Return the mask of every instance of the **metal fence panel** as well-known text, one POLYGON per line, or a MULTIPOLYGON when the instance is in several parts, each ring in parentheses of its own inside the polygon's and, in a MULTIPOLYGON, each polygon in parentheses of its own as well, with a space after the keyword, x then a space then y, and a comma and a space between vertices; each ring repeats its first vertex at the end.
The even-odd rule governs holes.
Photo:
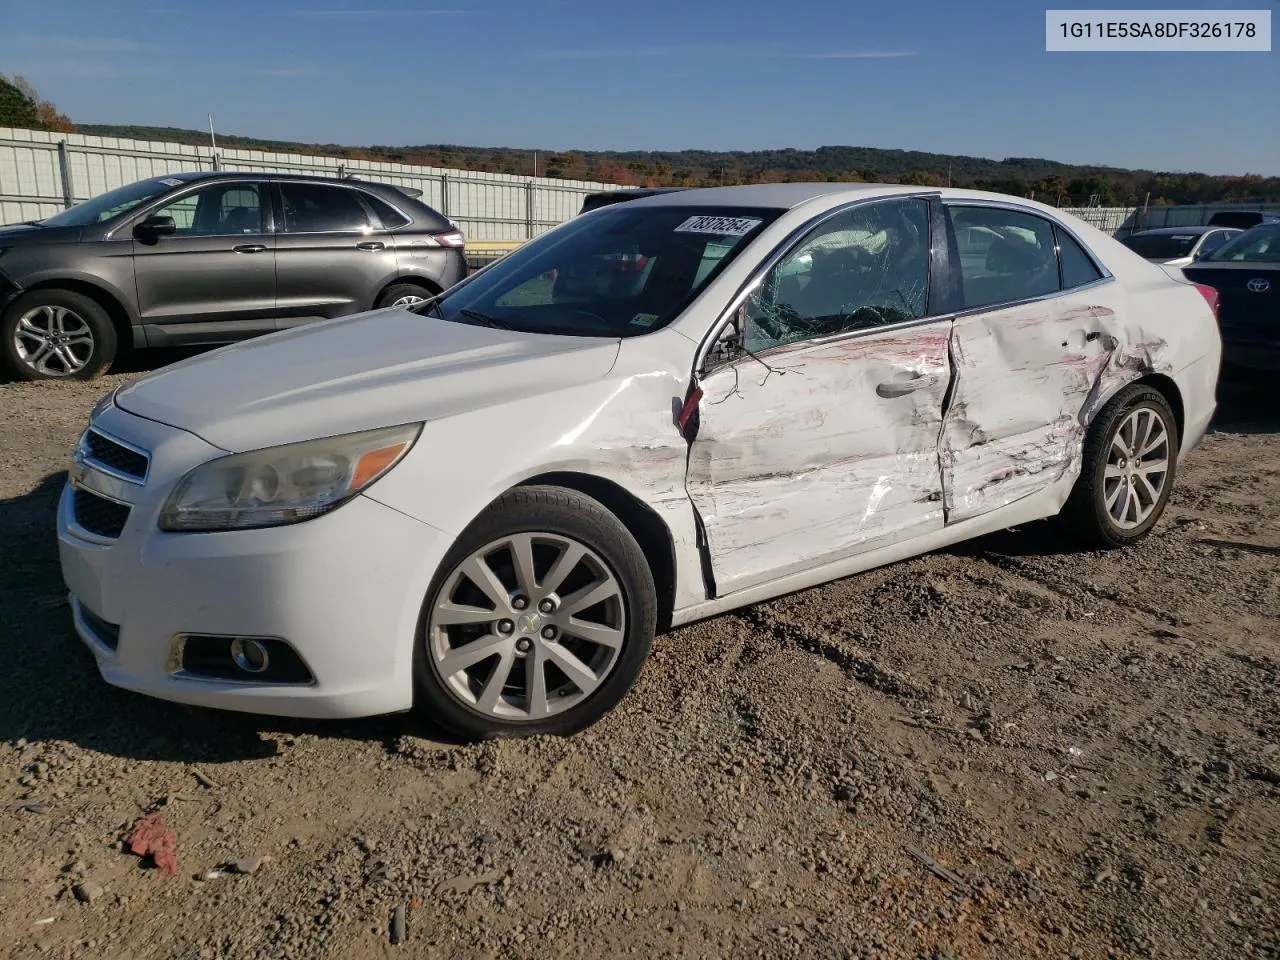
MULTIPOLYGON (((458 222, 470 242, 527 240, 577 215, 586 194, 618 187, 603 182, 564 180, 417 165, 237 149, 222 150, 215 156, 209 147, 0 127, 0 224, 50 216, 66 207, 68 195, 74 203, 141 179, 194 170, 222 169, 249 172, 289 172, 335 177, 348 175, 422 190, 424 202, 458 222)), ((1280 210, 1280 204, 1217 204, 1150 207, 1076 207, 1063 209, 1104 231, 1122 236, 1139 229, 1205 224, 1216 210, 1280 210)))
POLYGON ((69 184, 71 201, 78 202, 137 180, 187 171, 217 169, 251 172, 284 172, 336 177, 345 175, 423 190, 423 201, 458 222, 470 242, 527 240, 576 215, 587 193, 616 188, 615 184, 542 178, 425 166, 237 149, 220 150, 216 157, 210 148, 183 144, 36 131, 0 127, 0 224, 49 216, 65 208, 64 175, 69 184))

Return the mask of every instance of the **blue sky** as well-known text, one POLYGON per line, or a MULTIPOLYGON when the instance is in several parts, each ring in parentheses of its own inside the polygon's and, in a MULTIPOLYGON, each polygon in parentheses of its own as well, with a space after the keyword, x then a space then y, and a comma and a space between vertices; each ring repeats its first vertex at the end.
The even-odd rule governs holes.
MULTIPOLYGON (((210 110, 220 131, 289 140, 354 144, 452 143, 552 149, 743 149, 851 145, 924 150, 991 157, 1034 156, 1072 162, 1222 173, 1280 174, 1280 53, 1046 53, 1043 4, 1007 2, 981 4, 826 0, 644 0, 627 4, 586 0, 223 0, 185 3, 161 0, 0 0, 0 72, 23 74, 75 121, 202 127, 210 110)), ((1278 0, 1211 4, 1201 1, 1188 9, 1272 8, 1278 0)))

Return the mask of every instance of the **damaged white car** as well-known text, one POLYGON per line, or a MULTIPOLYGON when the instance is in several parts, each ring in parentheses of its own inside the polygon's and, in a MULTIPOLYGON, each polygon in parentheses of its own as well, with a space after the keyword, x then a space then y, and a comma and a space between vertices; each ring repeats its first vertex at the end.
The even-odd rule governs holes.
POLYGON ((427 303, 328 321, 227 347, 145 376, 100 403, 77 451, 58 513, 59 551, 77 628, 109 683, 173 701, 264 713, 341 718, 421 708, 465 737, 580 731, 615 705, 637 679, 657 631, 1060 512, 1079 536, 1107 548, 1142 539, 1162 515, 1180 459, 1202 438, 1213 411, 1220 352, 1213 290, 1178 281, 1090 226, 1037 203, 977 192, 871 185, 791 184, 680 191, 612 205, 569 221, 427 303))

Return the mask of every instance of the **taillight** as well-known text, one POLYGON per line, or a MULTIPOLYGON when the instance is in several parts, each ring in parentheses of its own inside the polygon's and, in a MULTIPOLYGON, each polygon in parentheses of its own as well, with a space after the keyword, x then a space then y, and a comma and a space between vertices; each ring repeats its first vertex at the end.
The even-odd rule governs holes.
POLYGON ((424 238, 429 245, 457 248, 461 248, 465 246, 465 238, 462 232, 457 230, 449 230, 430 233, 424 238))
POLYGON ((1197 283, 1194 285, 1207 302, 1216 319, 1219 314, 1219 309, 1220 297, 1217 289, 1207 285, 1197 283))

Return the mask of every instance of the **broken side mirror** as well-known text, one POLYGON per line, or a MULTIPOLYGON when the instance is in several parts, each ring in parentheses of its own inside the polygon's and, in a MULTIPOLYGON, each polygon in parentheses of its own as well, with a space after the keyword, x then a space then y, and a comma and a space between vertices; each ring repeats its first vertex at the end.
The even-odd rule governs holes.
POLYGON ((730 320, 721 330, 706 356, 704 363, 704 369, 708 370, 737 359, 743 354, 743 332, 746 326, 747 318, 746 306, 744 302, 734 313, 730 320))

